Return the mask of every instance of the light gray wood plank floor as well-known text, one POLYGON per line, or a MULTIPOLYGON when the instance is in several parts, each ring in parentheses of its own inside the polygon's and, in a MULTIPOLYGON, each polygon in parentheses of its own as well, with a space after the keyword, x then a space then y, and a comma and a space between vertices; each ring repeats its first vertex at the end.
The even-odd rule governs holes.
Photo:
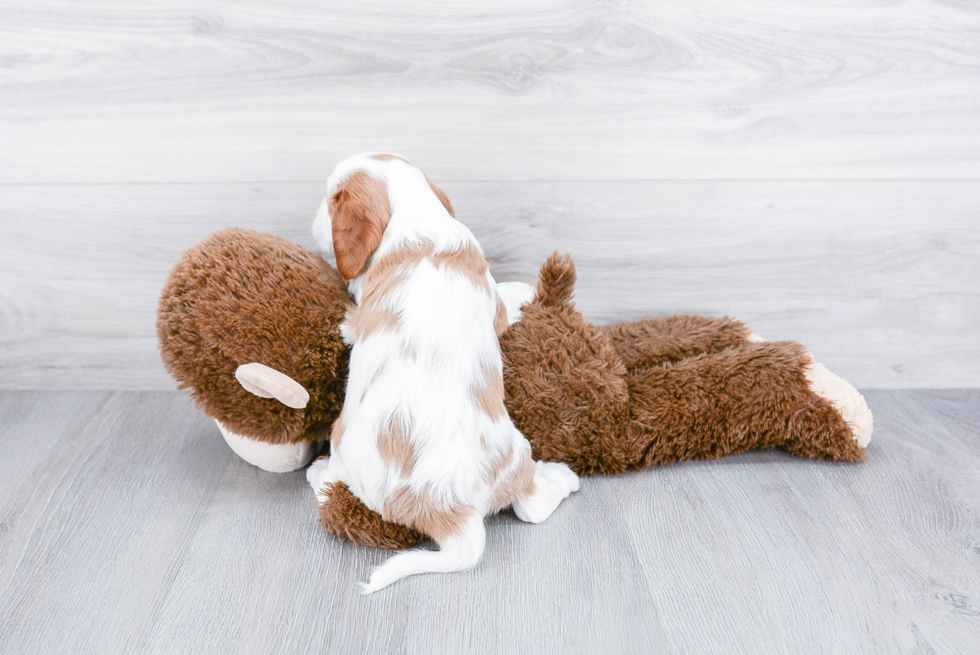
POLYGON ((336 541, 319 528, 303 474, 266 474, 233 457, 210 422, 175 392, 0 392, 0 651, 5 653, 402 652, 542 653, 559 652, 687 653, 976 653, 980 638, 980 390, 868 391, 878 428, 866 463, 851 466, 801 460, 780 452, 758 452, 711 462, 696 462, 587 481, 545 525, 525 525, 508 513, 490 519, 486 559, 470 573, 414 577, 371 597, 359 596, 354 585, 389 554, 336 541))

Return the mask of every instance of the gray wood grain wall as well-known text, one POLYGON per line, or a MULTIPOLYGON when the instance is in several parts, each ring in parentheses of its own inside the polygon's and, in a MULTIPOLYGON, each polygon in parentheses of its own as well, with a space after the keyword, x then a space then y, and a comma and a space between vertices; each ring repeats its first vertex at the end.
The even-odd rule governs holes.
POLYGON ((65 0, 12 0, 0 8, 0 388, 172 388, 156 354, 153 323, 157 292, 179 253, 216 228, 238 225, 274 232, 312 248, 308 231, 325 175, 338 159, 359 150, 389 150, 409 155, 448 191, 461 217, 482 239, 498 279, 531 280, 546 255, 557 249, 571 253, 579 264, 579 305, 599 322, 685 312, 734 315, 767 337, 802 340, 831 368, 864 388, 980 386, 980 5, 967 0, 818 2, 687 0, 652 3, 521 2, 327 3, 314 1, 72 3, 65 0))

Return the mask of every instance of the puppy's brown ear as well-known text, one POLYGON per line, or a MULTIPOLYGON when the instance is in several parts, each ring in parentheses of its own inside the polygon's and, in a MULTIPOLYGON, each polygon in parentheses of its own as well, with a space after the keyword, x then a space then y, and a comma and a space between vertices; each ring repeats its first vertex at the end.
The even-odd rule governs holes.
POLYGON ((448 197, 442 189, 433 184, 431 180, 426 175, 426 179, 431 189, 451 216, 455 217, 453 208, 448 197))
POLYGON ((358 171, 342 181, 331 198, 329 208, 332 221, 332 231, 334 247, 339 272, 347 281, 355 278, 363 269, 368 259, 379 245, 385 228, 391 215, 390 203, 386 183, 373 177, 364 171, 358 171))

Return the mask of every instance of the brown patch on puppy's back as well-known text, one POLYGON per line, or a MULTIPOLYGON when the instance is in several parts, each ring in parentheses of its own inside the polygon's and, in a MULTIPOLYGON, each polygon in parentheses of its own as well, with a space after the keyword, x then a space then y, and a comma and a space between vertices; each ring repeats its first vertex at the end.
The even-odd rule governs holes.
POLYGON ((347 325, 356 341, 362 341, 380 330, 394 330, 398 327, 399 319, 398 314, 390 310, 366 308, 362 305, 351 309, 348 314, 347 325))
POLYGON ((343 410, 334 422, 331 431, 329 440, 332 453, 340 446, 343 434, 343 410))
POLYGON ((367 308, 376 307, 380 300, 386 296, 406 279, 409 269, 431 256, 435 246, 429 241, 423 241, 415 244, 407 244, 394 248, 372 263, 363 280, 361 306, 367 308))
POLYGON ((489 266, 479 249, 474 244, 466 244, 454 250, 436 253, 433 257, 433 263, 437 268, 444 267, 457 272, 465 276, 476 286, 489 293, 490 287, 486 275, 489 266))
POLYGON ((508 415, 504 404, 504 386, 502 374, 498 369, 485 363, 481 363, 481 378, 479 386, 474 386, 471 391, 474 400, 478 407, 490 418, 495 421, 508 415))
POLYGON ((494 322, 494 328, 495 332, 498 337, 506 331, 509 325, 506 307, 501 299, 497 298, 497 307, 494 322))
POLYGON ((382 511, 383 519, 411 527, 428 535, 439 544, 443 544, 449 536, 459 531, 466 519, 474 513, 474 508, 467 505, 458 505, 450 509, 441 508, 432 498, 427 487, 417 494, 407 487, 401 487, 386 499, 382 511))
POLYGON ((402 421, 395 417, 391 417, 380 430, 377 443, 379 453, 386 464, 398 468, 400 477, 409 477, 413 471, 416 459, 414 449, 409 439, 408 433, 402 421))
POLYGON ((345 279, 351 280, 362 272, 368 259, 380 243, 385 228, 391 215, 391 210, 386 183, 373 177, 365 171, 356 171, 341 182, 329 202, 334 247, 339 271, 345 279))

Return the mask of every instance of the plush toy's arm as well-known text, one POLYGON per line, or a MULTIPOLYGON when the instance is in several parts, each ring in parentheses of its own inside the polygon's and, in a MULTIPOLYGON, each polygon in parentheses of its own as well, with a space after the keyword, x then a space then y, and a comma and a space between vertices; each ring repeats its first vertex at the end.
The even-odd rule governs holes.
POLYGON ((318 494, 322 499, 318 504, 319 521, 327 531, 339 537, 348 539, 358 544, 383 549, 398 549, 407 548, 420 544, 426 536, 415 530, 402 525, 386 521, 378 514, 365 506, 349 489, 343 482, 332 482, 324 485, 318 494))
POLYGON ((426 538, 422 533, 402 525, 386 521, 377 513, 368 508, 362 501, 353 494, 341 479, 343 473, 333 465, 337 463, 329 457, 321 456, 306 470, 306 478, 315 493, 320 521, 328 532, 362 545, 385 549, 396 549, 414 546, 426 538))
POLYGON ((759 340, 744 323, 727 317, 715 318, 693 315, 682 315, 666 318, 627 322, 597 328, 607 337, 629 371, 675 362, 702 354, 719 352, 737 346, 759 340))

